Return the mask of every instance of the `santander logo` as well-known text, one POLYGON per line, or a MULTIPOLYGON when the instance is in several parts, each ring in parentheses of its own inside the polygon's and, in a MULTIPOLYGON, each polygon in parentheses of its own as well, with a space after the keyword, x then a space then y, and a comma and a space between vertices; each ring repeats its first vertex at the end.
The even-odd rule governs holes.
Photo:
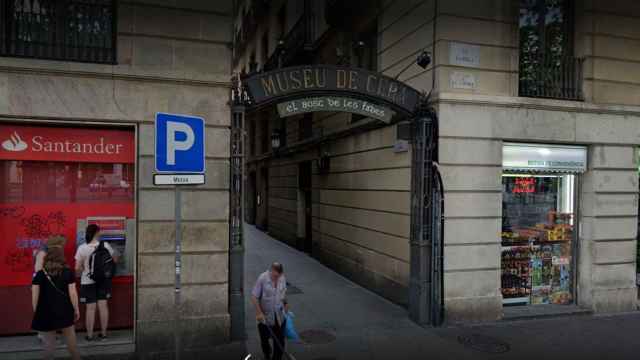
POLYGON ((130 130, 116 129, 33 126, 5 125, 0 122, 0 159, 13 160, 58 161, 112 163, 133 163, 135 159, 135 132, 130 130))
POLYGON ((17 131, 15 131, 11 134, 9 139, 5 140, 1 145, 5 150, 9 151, 18 152, 26 150, 28 146, 26 142, 22 140, 17 131))

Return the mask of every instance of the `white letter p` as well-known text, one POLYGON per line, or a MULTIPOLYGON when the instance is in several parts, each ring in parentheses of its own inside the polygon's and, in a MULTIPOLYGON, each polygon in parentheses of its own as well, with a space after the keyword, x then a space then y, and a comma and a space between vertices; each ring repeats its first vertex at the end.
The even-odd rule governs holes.
POLYGON ((184 123, 178 122, 174 122, 168 121, 166 126, 167 126, 167 136, 166 140, 167 144, 166 155, 168 165, 175 165, 175 151, 184 151, 188 150, 193 146, 195 137, 194 133, 191 127, 184 123), (176 134, 179 132, 186 134, 186 138, 182 141, 176 141, 176 134))

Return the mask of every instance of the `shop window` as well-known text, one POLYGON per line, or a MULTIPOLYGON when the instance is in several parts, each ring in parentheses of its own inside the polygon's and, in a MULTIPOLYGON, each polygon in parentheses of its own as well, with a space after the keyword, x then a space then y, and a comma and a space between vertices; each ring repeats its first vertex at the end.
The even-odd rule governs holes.
POLYGON ((577 242, 576 229, 577 218, 575 206, 577 175, 586 168, 586 150, 582 148, 565 148, 549 146, 525 145, 507 145, 503 151, 504 165, 505 171, 502 177, 502 226, 501 289, 504 305, 570 304, 575 301, 575 295, 576 247, 577 242))
POLYGON ((116 63, 116 1, 108 0, 81 1, 77 0, 58 1, 50 0, 0 0, 0 15, 2 26, 0 30, 0 56, 9 56, 102 63, 116 63))
POLYGON ((133 164, 111 164, 52 162, 28 161, 1 161, 0 166, 8 178, 6 185, 8 191, 0 201, 11 203, 20 203, 25 201, 42 202, 73 202, 128 201, 133 201, 133 164))
POLYGON ((502 260, 502 292, 505 304, 567 304, 572 302, 573 275, 572 266, 575 217, 573 205, 575 175, 533 175, 505 174, 502 179, 503 189, 502 260))

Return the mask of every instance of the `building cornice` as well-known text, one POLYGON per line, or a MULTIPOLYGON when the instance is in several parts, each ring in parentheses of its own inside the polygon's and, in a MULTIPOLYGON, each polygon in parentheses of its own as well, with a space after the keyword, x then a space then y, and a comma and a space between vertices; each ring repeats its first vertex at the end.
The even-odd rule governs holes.
MULTIPOLYGON (((70 69, 62 62, 55 62, 59 64, 48 66, 44 65, 40 66, 29 66, 29 62, 36 60, 28 59, 20 59, 26 63, 22 66, 18 65, 4 65, 0 64, 0 73, 8 73, 34 75, 55 76, 78 77, 111 80, 136 81, 146 82, 165 83, 195 86, 218 87, 231 88, 231 81, 200 80, 195 77, 174 77, 148 74, 133 71, 129 73, 117 71, 118 65, 108 65, 86 64, 87 70, 75 69, 70 69), (95 70, 88 70, 93 66, 95 70)), ((52 61, 47 64, 52 64, 52 61)))
POLYGON ((635 116, 640 117, 640 106, 620 105, 600 104, 585 102, 536 98, 514 97, 449 93, 438 93, 432 101, 436 105, 442 104, 461 105, 471 105, 526 109, 552 111, 572 112, 615 115, 626 116, 635 116))

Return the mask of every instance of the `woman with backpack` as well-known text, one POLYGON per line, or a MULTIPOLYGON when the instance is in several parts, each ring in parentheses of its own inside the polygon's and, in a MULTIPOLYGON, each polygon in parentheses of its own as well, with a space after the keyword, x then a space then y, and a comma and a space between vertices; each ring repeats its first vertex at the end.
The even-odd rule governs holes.
POLYGON ((99 340, 106 340, 109 317, 108 300, 111 296, 111 279, 114 269, 114 264, 117 260, 115 252, 111 246, 106 242, 100 240, 100 228, 95 224, 91 224, 86 227, 85 236, 86 243, 79 246, 75 256, 77 272, 82 272, 81 278, 80 301, 86 304, 86 341, 94 341, 93 331, 95 322, 96 303, 100 317, 101 332, 98 336, 99 340))
POLYGON ((45 359, 52 359, 56 344, 56 332, 61 331, 66 340, 72 359, 80 359, 77 347, 74 324, 79 318, 78 296, 75 285, 75 275, 65 262, 64 249, 65 237, 58 236, 48 240, 48 247, 42 268, 36 272, 32 282, 32 304, 34 312, 32 328, 42 334, 45 347, 45 359))

